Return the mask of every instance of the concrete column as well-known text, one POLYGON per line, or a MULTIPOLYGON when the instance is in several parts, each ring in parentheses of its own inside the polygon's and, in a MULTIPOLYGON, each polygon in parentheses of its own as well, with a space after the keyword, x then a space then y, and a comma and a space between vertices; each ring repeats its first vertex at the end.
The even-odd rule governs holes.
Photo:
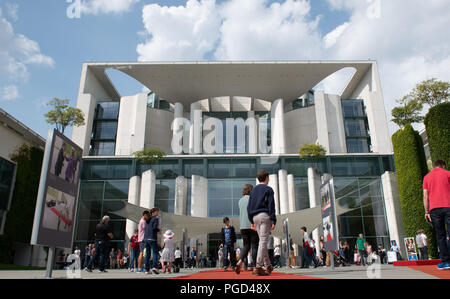
POLYGON ((287 171, 285 170, 279 170, 278 174, 279 188, 279 208, 280 214, 287 214, 289 211, 288 187, 287 184, 287 171))
POLYGON ((272 104, 271 113, 272 125, 271 123, 272 145, 272 154, 285 154, 286 148, 285 136, 284 113, 284 103, 283 99, 278 99, 272 104))
POLYGON ((400 201, 399 196, 397 180, 395 173, 391 172, 385 172, 381 177, 386 213, 386 220, 388 225, 390 240, 395 240, 400 247, 402 256, 406 258, 406 249, 403 240, 405 236, 404 227, 402 218, 400 201))
POLYGON ((269 181, 268 186, 272 188, 274 192, 274 199, 275 203, 276 213, 278 216, 280 213, 279 192, 278 187, 278 179, 276 174, 272 174, 270 175, 269 176, 269 181))
POLYGON ((202 152, 202 127, 201 123, 202 111, 200 105, 197 103, 192 103, 191 105, 190 118, 191 123, 190 128, 190 134, 189 145, 190 153, 193 154, 201 154, 202 152))
POLYGON ((200 217, 208 217, 208 180, 201 176, 193 175, 191 181, 191 216, 200 217))
POLYGON ((188 187, 188 179, 182 176, 180 176, 176 178, 175 185, 175 197, 174 210, 174 214, 179 215, 187 215, 187 205, 188 193, 187 195, 188 187))
MULTIPOLYGON (((308 168, 308 187, 310 204, 310 208, 317 207, 321 205, 320 200, 320 192, 321 180, 320 173, 316 169, 312 168, 308 168)), ((315 243, 316 248, 316 252, 319 253, 320 251, 320 232, 324 229, 320 228, 317 228, 312 232, 312 236, 315 243)), ((320 222, 320 219, 317 220, 320 222)))
POLYGON ((247 140, 248 148, 248 153, 251 154, 257 154, 258 150, 258 127, 257 122, 255 116, 255 112, 253 111, 249 111, 247 121, 246 121, 248 129, 248 136, 247 140))
POLYGON ((142 173, 141 185, 140 200, 140 206, 149 209, 155 207, 155 203, 156 183, 156 174, 154 170, 150 169, 142 173))
POLYGON ((296 211, 295 191, 294 175, 290 174, 287 177, 288 198, 289 206, 289 213, 292 213, 296 211))
POLYGON ((115 154, 118 156, 123 155, 131 155, 137 151, 143 150, 145 146, 145 137, 147 113, 147 94, 138 94, 134 96, 129 96, 121 98, 118 120, 119 125, 117 129, 116 148, 115 154))
MULTIPOLYGON (((176 140, 176 136, 180 134, 182 134, 182 135, 184 139, 184 117, 183 112, 184 108, 182 104, 180 103, 175 103, 174 108, 174 110, 173 131, 172 129, 173 140, 176 140)), ((181 142, 182 143, 177 146, 179 146, 182 151, 183 149, 184 140, 182 138, 181 142)), ((174 150, 174 146, 172 144, 172 150, 174 150)), ((179 154, 179 152, 176 153, 179 154)))
MULTIPOLYGON (((44 267, 46 266, 46 262, 47 254, 43 246, 31 246, 30 244, 31 248, 31 257, 30 266, 35 267, 44 267)), ((82 248, 78 248, 82 251, 84 250, 82 248)))
POLYGON ((328 127, 327 114, 325 100, 325 94, 322 92, 317 92, 317 90, 314 94, 314 100, 316 119, 317 130, 318 138, 317 140, 320 145, 324 146, 328 155, 330 152, 329 129, 328 127))
MULTIPOLYGON (((133 204, 139 206, 140 204, 140 197, 141 181, 141 177, 137 176, 130 177, 129 186, 128 199, 128 203, 133 204)), ((137 229, 137 223, 134 222, 128 219, 126 221, 126 242, 131 238, 134 233, 134 230, 137 229)))

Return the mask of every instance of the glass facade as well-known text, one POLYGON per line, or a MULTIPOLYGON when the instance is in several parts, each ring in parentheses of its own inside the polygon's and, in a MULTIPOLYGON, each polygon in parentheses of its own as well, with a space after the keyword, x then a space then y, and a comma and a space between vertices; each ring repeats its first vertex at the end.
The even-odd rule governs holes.
POLYGON ((15 164, 7 160, 0 157, 0 215, 7 209, 11 191, 12 187, 12 183, 14 179, 15 164))
POLYGON ((94 120, 93 125, 93 129, 91 137, 91 141, 90 156, 114 156, 118 121, 119 108, 120 102, 99 102, 96 107, 94 120))
MULTIPOLYGON (((295 199, 297 211, 310 208, 307 175, 307 169, 312 166, 324 173, 330 173, 335 177, 336 194, 340 204, 345 207, 357 207, 357 209, 339 217, 341 237, 353 245, 358 233, 364 233, 374 247, 377 243, 388 244, 389 238, 385 217, 383 196, 380 179, 381 174, 387 171, 394 171, 393 156, 350 156, 342 157, 330 156, 316 161, 302 160, 295 157, 281 157, 276 164, 264 165, 258 157, 185 158, 181 159, 167 158, 150 166, 156 172, 156 186, 155 205, 165 212, 174 213, 175 178, 183 174, 188 180, 187 214, 191 216, 191 175, 200 175, 208 178, 208 217, 235 217, 239 215, 238 202, 242 195, 242 189, 245 184, 255 185, 257 169, 265 169, 271 173, 277 173, 279 169, 285 169, 294 176, 295 199)), ((128 198, 129 177, 140 175, 150 167, 139 163, 132 159, 108 159, 92 158, 83 160, 82 177, 78 212, 79 218, 76 229, 75 245, 82 246, 92 240, 95 227, 103 215, 111 215, 113 226, 116 246, 123 249, 126 219, 107 213, 121 207, 128 198)))
POLYGON ((346 133, 347 153, 367 153, 372 152, 370 137, 370 133, 368 123, 367 116, 364 105, 363 100, 342 100, 342 110, 344 119, 345 135, 346 133))

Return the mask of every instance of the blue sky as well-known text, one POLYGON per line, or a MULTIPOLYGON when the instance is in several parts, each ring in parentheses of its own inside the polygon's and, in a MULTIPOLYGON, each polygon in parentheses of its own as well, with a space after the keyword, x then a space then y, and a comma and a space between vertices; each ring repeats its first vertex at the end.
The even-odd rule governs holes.
MULTIPOLYGON (((88 10, 78 19, 69 19, 66 14, 68 3, 64 0, 5 0, 0 3, 2 27, 0 27, 0 59, 14 60, 21 68, 12 72, 0 67, 0 107, 44 137, 49 127, 42 115, 49 110, 45 103, 54 97, 71 99, 71 105, 76 105, 82 63, 94 61, 126 61, 151 60, 159 45, 152 38, 164 30, 173 30, 169 36, 176 40, 179 30, 163 12, 161 7, 152 8, 150 15, 159 17, 165 28, 161 28, 147 17, 143 19, 143 8, 149 4, 186 6, 186 1, 175 1, 113 0, 117 2, 132 3, 124 8, 113 12, 88 10), (23 36, 26 42, 11 46, 7 42, 23 36), (146 45, 147 56, 137 52, 138 44, 146 45), (13 33, 7 33, 6 28, 12 28, 13 33), (33 45, 32 50, 25 48, 33 45), (146 24, 151 31, 145 29, 146 24)), ((297 9, 291 14, 280 15, 280 24, 292 22, 292 28, 302 29, 318 26, 296 36, 296 31, 291 32, 294 41, 276 41, 277 28, 266 34, 269 45, 272 38, 274 46, 269 57, 282 59, 294 57, 298 59, 341 59, 345 58, 362 59, 369 57, 379 60, 388 114, 394 104, 394 100, 409 90, 419 80, 434 76, 446 80, 450 79, 447 62, 450 58, 448 51, 450 43, 447 34, 436 32, 434 26, 450 25, 448 1, 430 1, 429 6, 415 5, 408 0, 410 12, 399 10, 401 6, 397 0, 381 3, 381 16, 375 20, 362 23, 359 17, 370 1, 385 1, 381 0, 350 0, 345 4, 340 0, 312 0, 304 18, 305 8, 294 7, 295 3, 308 1, 296 0, 278 1, 240 0, 248 1, 263 13, 272 14, 274 19, 279 15, 267 8, 276 1, 285 5, 285 9, 297 9), (410 28, 411 37, 405 37, 399 25, 389 17, 390 9, 395 9, 400 19, 415 27, 411 18, 422 27, 410 28), (401 40, 400 44, 393 49, 380 43, 366 40, 368 35, 388 40, 401 40), (414 42, 416 36, 421 37, 428 48, 414 42), (405 73, 409 73, 423 72, 405 77, 405 73), (434 18, 428 18, 427 13, 434 13, 434 18), (298 49, 305 49, 304 56, 298 49), (440 43, 435 48, 433 43, 440 43), (263 5, 257 7, 258 1, 263 5), (278 44, 285 42, 285 46, 278 44)), ((211 32, 207 25, 203 30, 205 37, 194 37, 211 42, 214 46, 203 52, 190 48, 183 50, 174 57, 169 50, 164 60, 185 59, 200 57, 204 60, 215 60, 221 57, 227 58, 222 60, 253 60, 263 59, 268 56, 247 54, 256 52, 254 47, 245 52, 246 44, 237 48, 226 40, 227 36, 239 38, 239 33, 223 25, 225 21, 236 22, 232 15, 238 4, 237 0, 221 0, 208 12, 216 12, 222 15, 217 25, 220 31, 211 32), (220 12, 221 6, 234 1, 234 6, 230 5, 229 14, 220 12), (225 49, 222 53, 218 48, 225 49)), ((142 86, 120 74, 114 74, 112 79, 120 93, 124 96, 142 91, 142 86)), ((198 10, 187 7, 178 18, 188 17, 191 11, 194 15, 198 10)), ((270 46, 261 46, 257 52, 271 51, 270 46)), ((83 0, 92 3, 105 0, 83 0)), ((255 48, 261 40, 254 41, 255 48)), ((245 31, 248 22, 240 31, 245 31)))

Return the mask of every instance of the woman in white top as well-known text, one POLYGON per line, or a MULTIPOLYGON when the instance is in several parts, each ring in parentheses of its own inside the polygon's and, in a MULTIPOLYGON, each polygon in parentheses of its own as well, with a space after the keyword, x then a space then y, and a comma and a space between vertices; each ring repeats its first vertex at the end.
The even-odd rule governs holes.
POLYGON ((174 233, 170 230, 168 230, 164 233, 163 238, 164 236, 163 246, 164 248, 161 255, 161 261, 163 265, 163 272, 166 273, 166 272, 171 273, 171 269, 173 268, 173 263, 175 259, 174 252, 174 243, 172 237, 173 239, 174 233))

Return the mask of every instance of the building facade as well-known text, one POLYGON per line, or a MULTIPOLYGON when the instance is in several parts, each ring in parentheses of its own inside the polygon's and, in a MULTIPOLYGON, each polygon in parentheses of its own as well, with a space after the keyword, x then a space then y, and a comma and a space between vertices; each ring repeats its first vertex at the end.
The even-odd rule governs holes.
MULTIPOLYGON (((17 167, 17 163, 11 160, 11 156, 15 153, 18 148, 25 144, 43 150, 45 145, 45 140, 39 135, 2 109, 0 109, 0 200, 0 235, 4 235, 4 230, 9 211, 11 207, 16 179, 17 167)), ((12 257, 14 264, 29 266, 41 266, 45 265, 46 253, 42 247, 38 246, 32 246, 29 244, 14 242, 13 246, 14 254, 12 257)))
MULTIPOLYGON (((402 231, 393 157, 377 64, 373 61, 348 61, 286 62, 277 62, 111 63, 87 63, 83 66, 77 105, 86 115, 85 126, 73 128, 72 140, 84 149, 75 242, 80 247, 91 241, 95 227, 103 214, 109 214, 112 218, 116 246, 122 249, 136 225, 111 213, 125 201, 148 208, 157 207, 169 213, 202 217, 239 217, 238 203, 244 184, 256 184, 256 174, 259 169, 270 171, 270 186, 274 189, 277 213, 284 214, 314 207, 318 204, 314 197, 313 188, 322 174, 330 174, 334 177, 338 204, 355 209, 339 217, 340 238, 353 246, 359 233, 363 233, 372 246, 382 244, 388 249, 390 239, 401 243, 402 231), (120 96, 105 72, 106 69, 115 69, 129 75, 152 91, 147 94, 120 96), (313 90, 323 79, 344 68, 353 68, 355 72, 341 95, 333 95, 313 90), (156 147, 167 153, 164 159, 152 165, 142 164, 134 158, 134 152, 156 147), (298 151, 303 144, 321 144, 327 151, 326 157, 317 160, 299 159, 298 151)), ((213 253, 218 242, 218 235, 196 236, 196 243, 203 252, 213 253)), ((296 234, 300 228, 289 228, 296 234)))

